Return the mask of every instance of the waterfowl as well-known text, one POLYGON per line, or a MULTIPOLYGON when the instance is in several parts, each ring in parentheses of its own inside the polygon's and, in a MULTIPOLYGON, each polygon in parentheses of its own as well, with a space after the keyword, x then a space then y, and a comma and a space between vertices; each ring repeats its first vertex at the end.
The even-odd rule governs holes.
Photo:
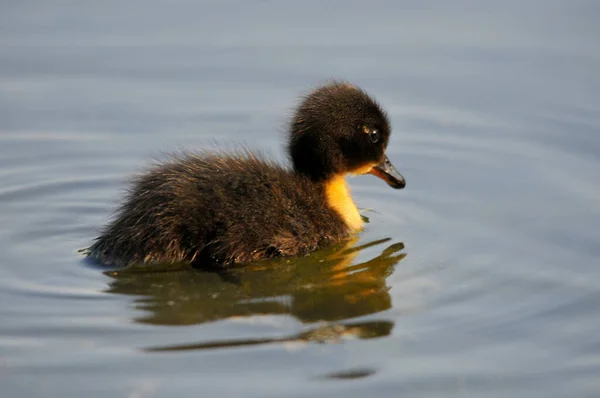
POLYGON ((303 98, 289 126, 288 149, 292 167, 280 164, 250 151, 190 153, 171 157, 135 178, 133 184, 116 216, 87 251, 88 255, 107 265, 120 266, 136 263, 189 263, 199 267, 218 265, 224 267, 239 265, 274 256, 299 256, 348 237, 362 228, 362 219, 349 191, 345 177, 354 174, 372 174, 382 179, 394 189, 404 188, 405 181, 385 155, 390 133, 388 118, 377 102, 361 89, 344 82, 332 82, 319 87, 303 98))

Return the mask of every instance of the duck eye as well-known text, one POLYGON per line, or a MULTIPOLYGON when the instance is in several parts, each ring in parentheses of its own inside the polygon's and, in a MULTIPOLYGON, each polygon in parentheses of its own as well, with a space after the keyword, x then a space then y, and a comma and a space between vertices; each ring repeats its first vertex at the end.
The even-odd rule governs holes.
POLYGON ((371 130, 368 135, 369 135, 370 140, 372 143, 376 143, 379 141, 380 135, 379 131, 377 130, 371 130))

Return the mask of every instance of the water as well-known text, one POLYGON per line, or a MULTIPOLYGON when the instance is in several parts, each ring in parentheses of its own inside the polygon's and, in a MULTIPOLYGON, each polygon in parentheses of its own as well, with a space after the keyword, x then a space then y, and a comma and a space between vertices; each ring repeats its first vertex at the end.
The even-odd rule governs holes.
POLYGON ((600 231, 600 45, 600 5, 595 1, 487 2, 235 2, 80 2, 8 1, 0 6, 0 379, 4 397, 124 396, 129 397, 211 396, 278 397, 324 396, 341 397, 387 396, 586 397, 600 395, 600 231), (372 176, 351 179, 355 199, 370 221, 358 240, 327 249, 306 258, 258 265, 226 275, 185 270, 106 272, 85 262, 76 250, 88 246, 111 215, 129 176, 165 151, 245 142, 283 159, 281 133, 299 94, 330 77, 345 78, 372 93, 389 112, 394 131, 388 155, 408 180, 405 191, 394 191, 372 176))

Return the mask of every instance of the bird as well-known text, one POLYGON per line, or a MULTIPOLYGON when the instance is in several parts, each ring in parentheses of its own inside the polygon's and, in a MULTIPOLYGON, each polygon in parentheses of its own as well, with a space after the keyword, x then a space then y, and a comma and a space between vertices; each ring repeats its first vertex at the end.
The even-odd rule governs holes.
POLYGON ((183 263, 198 268, 226 268, 243 266, 266 258, 300 256, 356 235, 363 227, 363 220, 352 198, 346 178, 350 175, 370 174, 380 178, 395 190, 405 188, 405 180, 385 154, 392 129, 386 113, 374 98, 360 88, 345 81, 330 81, 317 87, 302 97, 289 124, 287 138, 288 164, 276 161, 258 152, 246 149, 232 151, 204 150, 169 155, 133 178, 120 208, 86 252, 87 256, 105 265, 119 267, 137 264, 142 265, 183 263))

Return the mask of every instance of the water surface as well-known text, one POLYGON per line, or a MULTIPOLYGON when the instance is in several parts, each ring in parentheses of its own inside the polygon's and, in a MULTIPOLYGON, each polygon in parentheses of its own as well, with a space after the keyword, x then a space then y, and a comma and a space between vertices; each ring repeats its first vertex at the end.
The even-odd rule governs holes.
POLYGON ((411 396, 586 397, 600 394, 600 184, 600 6, 595 1, 403 2, 139 1, 111 2, 15 1, 0 5, 0 374, 3 396, 167 397, 171 396, 318 397, 411 396), (299 259, 268 262, 222 275, 176 268, 150 273, 142 269, 108 272, 85 262, 77 250, 89 245, 113 212, 129 176, 143 168, 151 158, 172 150, 248 144, 282 160, 285 124, 300 94, 330 77, 347 79, 372 93, 388 111, 394 130, 387 154, 407 179, 407 189, 397 192, 370 176, 351 179, 353 193, 369 222, 358 238, 299 259))

